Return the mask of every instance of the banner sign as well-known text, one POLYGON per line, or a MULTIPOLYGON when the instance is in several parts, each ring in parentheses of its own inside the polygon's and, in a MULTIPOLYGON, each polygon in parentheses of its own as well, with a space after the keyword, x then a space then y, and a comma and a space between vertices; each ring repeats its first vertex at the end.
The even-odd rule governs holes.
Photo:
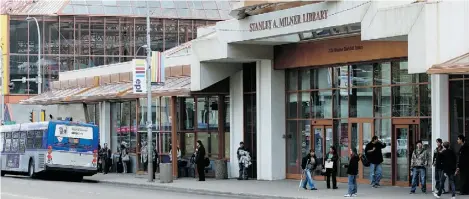
POLYGON ((165 77, 164 70, 164 53, 157 51, 152 51, 151 64, 151 78, 152 82, 164 82, 165 77))
POLYGON ((148 92, 147 91, 146 84, 146 71, 147 65, 145 60, 143 59, 134 59, 132 60, 133 74, 133 93, 139 94, 148 92))
POLYGON ((57 124, 56 127, 55 132, 55 136, 58 137, 76 138, 83 139, 93 139, 93 130, 91 127, 77 126, 73 126, 61 125, 57 124))

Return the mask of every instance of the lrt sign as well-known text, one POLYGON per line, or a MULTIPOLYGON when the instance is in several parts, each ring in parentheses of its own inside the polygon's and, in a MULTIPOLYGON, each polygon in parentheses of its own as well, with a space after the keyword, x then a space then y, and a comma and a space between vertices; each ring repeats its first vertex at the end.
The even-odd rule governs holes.
POLYGON ((147 76, 146 72, 147 66, 146 61, 143 59, 135 59, 132 61, 133 69, 133 85, 132 83, 133 89, 133 93, 140 94, 145 93, 147 92, 146 81, 147 76))

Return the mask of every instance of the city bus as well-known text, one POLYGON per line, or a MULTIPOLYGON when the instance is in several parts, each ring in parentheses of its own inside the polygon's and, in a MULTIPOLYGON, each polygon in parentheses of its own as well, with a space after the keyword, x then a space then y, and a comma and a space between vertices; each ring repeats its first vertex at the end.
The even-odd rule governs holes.
POLYGON ((90 176, 97 173, 98 144, 99 144, 99 131, 98 126, 90 124, 81 123, 66 121, 48 121, 40 122, 28 123, 0 126, 0 145, 1 155, 0 162, 1 176, 8 174, 26 174, 32 178, 38 175, 45 176, 49 174, 66 174, 60 176, 68 176, 72 180, 82 180, 84 176, 90 176))

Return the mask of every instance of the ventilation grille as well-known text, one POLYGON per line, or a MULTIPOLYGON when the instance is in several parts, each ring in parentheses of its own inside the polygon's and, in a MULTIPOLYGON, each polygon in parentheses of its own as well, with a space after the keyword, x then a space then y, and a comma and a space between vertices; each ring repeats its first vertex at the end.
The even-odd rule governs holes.
POLYGON ((45 154, 39 154, 38 157, 38 167, 43 169, 44 168, 45 160, 45 154))

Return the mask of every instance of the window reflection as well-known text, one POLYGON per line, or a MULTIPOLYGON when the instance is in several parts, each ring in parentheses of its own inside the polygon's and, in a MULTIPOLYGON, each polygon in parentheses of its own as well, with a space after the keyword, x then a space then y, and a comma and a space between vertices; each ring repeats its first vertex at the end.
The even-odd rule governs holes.
POLYGON ((409 85, 411 86, 398 86, 392 87, 393 103, 393 116, 399 117, 406 116, 417 116, 418 112, 418 86, 414 85, 409 85))
POLYGON ((314 89, 321 89, 332 88, 332 69, 330 68, 319 68, 317 69, 313 69, 311 72, 311 87, 314 89))
POLYGON ((210 97, 209 115, 209 129, 215 130, 218 129, 218 115, 219 111, 218 110, 219 105, 218 102, 218 97, 214 96, 216 97, 210 97))
POLYGON ((203 97, 199 97, 201 98, 197 98, 197 128, 200 129, 207 129, 208 127, 209 117, 210 113, 209 112, 209 104, 207 99, 203 97))
POLYGON ((351 95, 349 96, 350 110, 350 117, 373 117, 373 107, 369 105, 373 103, 373 89, 371 88, 351 88, 351 95))
POLYGON ((297 118, 298 109, 297 111, 298 105, 298 93, 290 93, 292 94, 287 94, 287 100, 288 98, 287 105, 287 117, 290 118, 297 118))
POLYGON ((352 86, 369 86, 373 85, 373 65, 369 64, 358 64, 356 65, 352 65, 351 68, 351 80, 352 86))
POLYGON ((183 130, 187 130, 194 129, 194 125, 195 109, 195 105, 194 98, 184 98, 183 101, 184 101, 183 106, 184 113, 181 114, 185 115, 183 117, 183 130))
POLYGON ((301 100, 300 104, 299 113, 299 118, 310 118, 310 111, 311 105, 310 98, 311 100, 310 93, 308 92, 303 92, 301 93, 300 94, 301 100))
POLYGON ((312 93, 311 91, 311 96, 312 110, 313 118, 332 118, 332 91, 313 91, 312 93))

